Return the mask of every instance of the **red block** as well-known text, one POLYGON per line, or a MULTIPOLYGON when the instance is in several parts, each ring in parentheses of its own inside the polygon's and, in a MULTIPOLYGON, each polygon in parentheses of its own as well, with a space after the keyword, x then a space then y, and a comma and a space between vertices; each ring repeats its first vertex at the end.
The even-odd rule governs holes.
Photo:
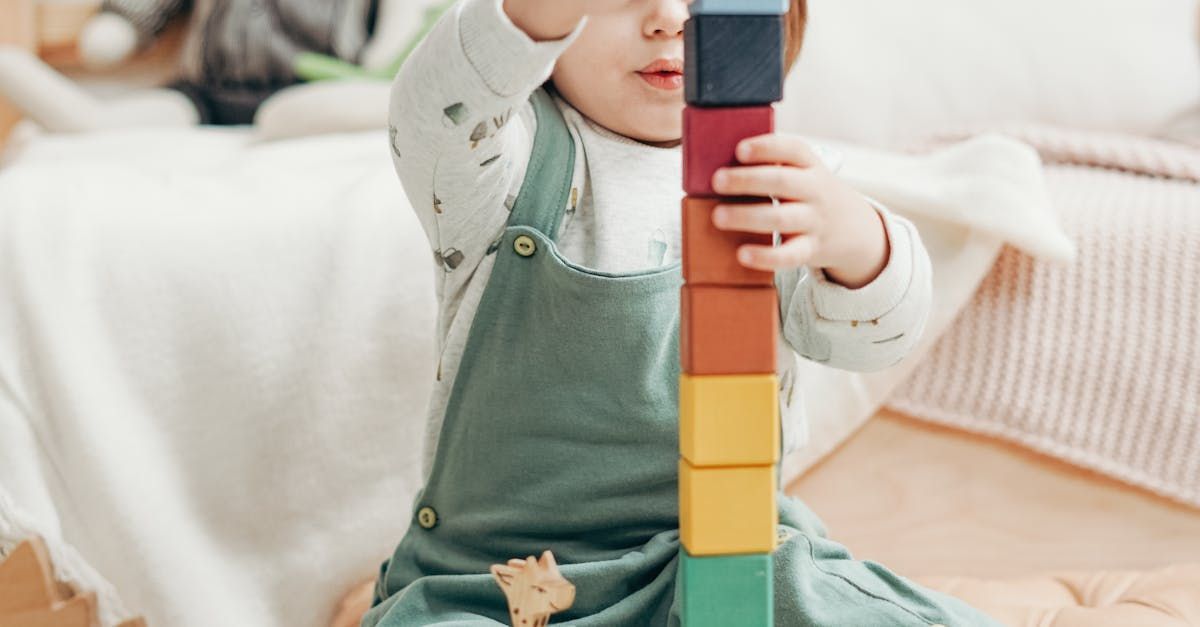
POLYGON ((776 372, 776 340, 779 330, 778 295, 774 288, 754 287, 694 286, 684 285, 681 295, 680 351, 682 371, 691 375, 767 374, 776 372))
POLYGON ((722 167, 738 165, 735 148, 742 139, 774 132, 774 108, 769 106, 714 108, 687 106, 684 111, 682 144, 684 189, 688 195, 713 197, 717 195, 712 188, 711 179, 716 170, 722 167))
POLYGON ((712 223, 712 210, 721 202, 736 204, 728 200, 686 197, 682 203, 682 270, 685 281, 690 284, 774 286, 774 272, 749 269, 737 260, 736 253, 741 245, 752 244, 769 246, 773 245, 773 235, 719 229, 712 223))

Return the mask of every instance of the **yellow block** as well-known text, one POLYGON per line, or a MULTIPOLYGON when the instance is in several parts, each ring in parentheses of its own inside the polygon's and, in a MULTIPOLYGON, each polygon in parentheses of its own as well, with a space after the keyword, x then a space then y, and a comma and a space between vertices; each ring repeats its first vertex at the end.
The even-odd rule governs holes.
POLYGON ((680 379, 680 450, 684 458, 696 467, 773 465, 779 461, 780 439, 780 426, 777 376, 773 374, 751 375, 691 376, 684 373, 680 379))
POLYGON ((692 556, 722 555, 772 552, 776 546, 776 528, 777 522, 775 465, 743 467, 697 468, 681 459, 679 465, 679 481, 680 531, 682 544, 692 556))

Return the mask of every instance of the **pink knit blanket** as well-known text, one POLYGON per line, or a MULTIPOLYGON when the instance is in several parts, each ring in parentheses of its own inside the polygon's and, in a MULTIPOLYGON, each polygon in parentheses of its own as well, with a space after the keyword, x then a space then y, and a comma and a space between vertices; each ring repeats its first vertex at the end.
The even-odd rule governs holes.
POLYGON ((1070 265, 1040 262, 1007 247, 972 301, 907 382, 889 399, 889 407, 922 419, 1004 439, 1194 506, 1200 506, 1200 148, 1137 137, 1025 126, 1005 132, 1038 148, 1046 163, 1046 180, 1063 225, 1080 247, 1079 261, 1070 265))

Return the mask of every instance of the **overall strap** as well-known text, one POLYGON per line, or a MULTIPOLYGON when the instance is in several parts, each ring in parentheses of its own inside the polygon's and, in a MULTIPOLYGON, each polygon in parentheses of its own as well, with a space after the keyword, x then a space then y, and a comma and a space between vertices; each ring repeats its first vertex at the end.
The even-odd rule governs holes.
POLYGON ((542 87, 532 93, 531 100, 536 116, 536 132, 526 174, 515 202, 509 222, 509 226, 527 226, 537 230, 552 240, 556 238, 569 198, 574 171, 575 145, 565 120, 546 87, 542 87))

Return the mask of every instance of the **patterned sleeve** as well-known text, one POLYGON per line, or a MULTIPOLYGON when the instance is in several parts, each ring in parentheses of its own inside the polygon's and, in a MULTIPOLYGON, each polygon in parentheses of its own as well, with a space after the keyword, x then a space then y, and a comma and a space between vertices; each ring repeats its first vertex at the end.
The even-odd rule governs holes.
POLYGON ((499 0, 464 0, 443 15, 427 37, 402 66, 393 85, 389 113, 392 159, 405 191, 430 241, 434 260, 441 268, 438 289, 444 303, 454 303, 507 223, 512 204, 514 182, 520 182, 531 151, 536 124, 529 98, 549 77, 558 58, 577 37, 584 21, 565 39, 536 43, 508 19, 499 0))
POLYGON ((130 22, 138 32, 140 41, 144 44, 159 35, 171 19, 190 8, 192 0, 103 0, 102 11, 111 13, 121 16, 130 22))
POLYGON ((867 372, 881 370, 896 364, 910 352, 923 332, 931 308, 932 290, 932 272, 928 254, 911 222, 890 212, 876 203, 875 207, 883 219, 892 250, 883 272, 871 283, 853 291, 827 279, 822 271, 802 268, 776 273, 776 283, 780 293, 782 330, 785 339, 797 354, 807 359, 844 370, 867 372))

